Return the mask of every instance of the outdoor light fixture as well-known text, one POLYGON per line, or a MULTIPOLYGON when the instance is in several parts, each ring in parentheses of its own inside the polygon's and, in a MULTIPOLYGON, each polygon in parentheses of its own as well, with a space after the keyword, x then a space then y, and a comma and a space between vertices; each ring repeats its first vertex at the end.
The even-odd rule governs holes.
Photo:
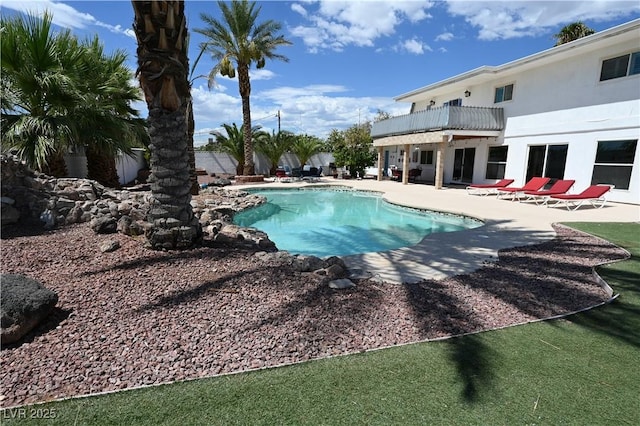
POLYGON ((464 93, 465 97, 470 97, 471 93, 469 90, 466 90, 464 93))
POLYGON ((434 101, 436 100, 431 100, 430 102, 430 106, 434 106, 436 102, 434 101))

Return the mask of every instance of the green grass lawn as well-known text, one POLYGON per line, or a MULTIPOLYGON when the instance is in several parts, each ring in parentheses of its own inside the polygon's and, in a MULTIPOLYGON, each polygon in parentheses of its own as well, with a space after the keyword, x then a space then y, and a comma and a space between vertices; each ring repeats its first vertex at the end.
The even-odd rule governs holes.
POLYGON ((599 272, 621 296, 610 304, 563 319, 514 327, 436 342, 417 344, 284 367, 29 407, 23 413, 16 410, 2 412, 2 424, 59 424, 63 425, 122 424, 134 425, 283 424, 386 424, 503 425, 640 425, 640 224, 600 224, 570 223, 574 227, 602 237, 624 247, 633 254, 630 260, 602 267, 599 272), (11 416, 54 414, 54 420, 11 420, 11 416))

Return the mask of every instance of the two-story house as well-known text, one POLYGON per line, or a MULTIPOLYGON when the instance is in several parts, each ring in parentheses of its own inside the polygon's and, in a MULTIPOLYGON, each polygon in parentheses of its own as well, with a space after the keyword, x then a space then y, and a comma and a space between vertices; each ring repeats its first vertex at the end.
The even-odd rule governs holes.
MULTIPOLYGON (((534 176, 545 176, 554 179, 575 179, 574 192, 579 192, 591 184, 604 183, 616 185, 607 198, 612 201, 640 204, 640 155, 637 148, 640 135, 640 19, 498 66, 484 66, 398 96, 395 101, 412 103, 410 113, 373 123, 371 135, 378 150, 379 177, 392 166, 419 174, 419 179, 433 181, 436 189, 446 184, 492 183, 501 178, 515 178, 515 185, 521 185, 534 176)), ((409 173, 402 173, 403 184, 408 182, 409 173)))

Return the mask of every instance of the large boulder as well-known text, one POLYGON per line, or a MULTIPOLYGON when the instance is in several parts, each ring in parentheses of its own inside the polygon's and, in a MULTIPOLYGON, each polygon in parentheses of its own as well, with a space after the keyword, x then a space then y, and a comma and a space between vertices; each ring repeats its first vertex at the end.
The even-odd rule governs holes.
POLYGON ((39 282, 22 275, 10 274, 2 274, 0 278, 1 282, 1 296, 0 300, 1 328, 0 340, 2 345, 13 343, 18 341, 47 317, 58 301, 58 295, 53 291, 46 288, 39 282))

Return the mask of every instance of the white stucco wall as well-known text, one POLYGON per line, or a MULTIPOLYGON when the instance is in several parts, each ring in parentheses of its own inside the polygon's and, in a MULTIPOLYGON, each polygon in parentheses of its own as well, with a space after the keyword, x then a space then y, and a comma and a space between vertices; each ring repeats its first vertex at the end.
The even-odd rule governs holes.
MULTIPOLYGON (((603 60, 640 51, 638 40, 633 33, 623 35, 618 42, 615 37, 602 39, 595 43, 564 51, 560 54, 536 57, 531 61, 522 61, 512 67, 505 65, 496 72, 476 73, 470 72, 469 78, 452 79, 450 84, 434 85, 432 90, 410 96, 415 105, 414 112, 427 108, 431 100, 435 101, 435 108, 452 99, 462 99, 462 106, 503 107, 506 125, 503 135, 494 140, 473 139, 456 141, 446 148, 444 176, 445 183, 450 182, 453 171, 454 152, 455 148, 476 147, 473 182, 484 182, 489 145, 507 144, 509 148, 505 176, 516 180, 515 184, 524 184, 530 145, 568 144, 565 178, 577 180, 573 193, 590 186, 598 141, 623 140, 640 140, 640 74, 599 82, 603 60), (513 100, 494 103, 495 88, 514 84, 513 100), (464 96, 465 89, 472 93, 468 98, 464 96)), ((640 204, 640 141, 636 150, 629 190, 614 189, 608 198, 613 201, 640 204)))

